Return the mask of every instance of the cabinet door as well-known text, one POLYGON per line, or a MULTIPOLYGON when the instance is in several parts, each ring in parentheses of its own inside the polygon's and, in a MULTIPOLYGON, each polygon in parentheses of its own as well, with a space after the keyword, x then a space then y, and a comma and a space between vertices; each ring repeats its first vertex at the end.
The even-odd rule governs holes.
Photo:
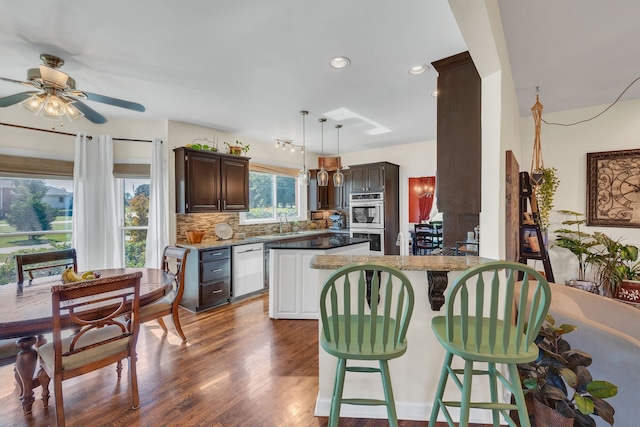
POLYGON ((223 157, 221 161, 221 201, 222 205, 221 210, 226 211, 249 211, 249 164, 247 159, 236 159, 223 157))
POLYGON ((384 171, 384 165, 380 164, 375 164, 367 167, 366 170, 367 186, 367 191, 377 192, 380 191, 384 191, 384 184, 385 180, 384 171))
POLYGON ((366 191, 367 187, 366 167, 351 167, 351 183, 352 191, 357 192, 362 191, 366 191))
POLYGON ((186 187, 185 212, 207 212, 218 211, 221 209, 220 202, 220 158, 216 156, 204 155, 200 155, 196 153, 190 153, 185 156, 187 178, 185 183, 186 187))

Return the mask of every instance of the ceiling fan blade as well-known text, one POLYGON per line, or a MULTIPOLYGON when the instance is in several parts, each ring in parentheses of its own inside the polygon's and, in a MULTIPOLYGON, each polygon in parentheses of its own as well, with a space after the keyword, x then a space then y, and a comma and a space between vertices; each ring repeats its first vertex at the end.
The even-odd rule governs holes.
POLYGON ((73 105, 84 114, 87 119, 94 123, 103 124, 107 122, 107 119, 103 116, 79 100, 75 99, 73 105))
POLYGON ((95 94, 87 92, 83 92, 86 96, 87 100, 113 105, 118 107, 125 108, 141 112, 145 112, 145 107, 141 104, 123 100, 102 95, 95 94))
POLYGON ((39 88, 39 86, 34 84, 35 83, 25 81, 21 81, 8 78, 0 77, 0 81, 1 80, 14 83, 21 84, 25 86, 27 86, 39 88))
POLYGON ((13 105, 21 102, 27 99, 37 92, 32 91, 30 92, 25 92, 19 93, 12 95, 6 97, 0 98, 0 107, 5 107, 13 105))

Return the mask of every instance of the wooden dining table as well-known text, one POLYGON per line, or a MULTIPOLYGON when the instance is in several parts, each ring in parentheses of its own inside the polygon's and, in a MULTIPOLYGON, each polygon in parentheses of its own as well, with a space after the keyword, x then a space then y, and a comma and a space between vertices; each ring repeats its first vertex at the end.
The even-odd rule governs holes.
MULTIPOLYGON (((22 286, 12 283, 0 286, 0 339, 16 338, 16 344, 20 349, 16 359, 16 378, 21 389, 20 398, 25 415, 30 413, 34 399, 33 389, 41 385, 43 372, 41 369, 35 377, 38 357, 35 348, 45 343, 44 334, 52 332, 53 328, 51 296, 51 286, 61 284, 59 275, 35 279, 31 285, 26 284, 22 286)), ((160 269, 146 268, 117 268, 100 270, 101 277, 109 277, 132 273, 140 271, 142 275, 140 283, 140 306, 148 305, 160 299, 171 290, 175 275, 160 269)))

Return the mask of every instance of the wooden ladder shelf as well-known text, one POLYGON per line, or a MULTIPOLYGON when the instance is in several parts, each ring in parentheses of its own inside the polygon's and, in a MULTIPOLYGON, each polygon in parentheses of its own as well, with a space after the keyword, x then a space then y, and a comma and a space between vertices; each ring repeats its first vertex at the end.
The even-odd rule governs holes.
POLYGON ((527 171, 519 173, 519 189, 519 258, 518 262, 525 264, 530 260, 541 260, 543 264, 546 278, 548 282, 555 282, 547 250, 544 243, 543 236, 537 221, 537 206, 531 186, 529 174, 527 171))

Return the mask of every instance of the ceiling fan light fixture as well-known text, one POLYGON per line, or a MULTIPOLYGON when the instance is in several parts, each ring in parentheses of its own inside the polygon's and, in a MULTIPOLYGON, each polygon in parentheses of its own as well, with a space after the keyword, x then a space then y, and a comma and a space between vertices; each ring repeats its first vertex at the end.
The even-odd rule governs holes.
POLYGON ((341 56, 336 56, 331 59, 330 62, 331 67, 338 69, 346 68, 346 67, 350 65, 350 61, 349 58, 341 56))
POLYGON ((65 114, 69 121, 72 121, 78 118, 83 117, 84 117, 84 113, 74 106, 72 102, 68 102, 66 106, 65 113, 65 114))
POLYGON ((65 115, 67 107, 68 101, 59 97, 56 93, 48 94, 47 95, 45 102, 41 110, 39 115, 44 118, 50 120, 55 121, 59 121, 62 116, 65 115))
POLYGON ((42 64, 39 68, 41 79, 45 82, 50 84, 58 88, 64 88, 68 87, 67 82, 69 78, 67 74, 63 72, 49 67, 42 64))
POLYGON ((18 104, 25 109, 37 115, 39 114, 43 107, 46 99, 46 93, 41 93, 37 94, 34 94, 30 97, 18 104))

